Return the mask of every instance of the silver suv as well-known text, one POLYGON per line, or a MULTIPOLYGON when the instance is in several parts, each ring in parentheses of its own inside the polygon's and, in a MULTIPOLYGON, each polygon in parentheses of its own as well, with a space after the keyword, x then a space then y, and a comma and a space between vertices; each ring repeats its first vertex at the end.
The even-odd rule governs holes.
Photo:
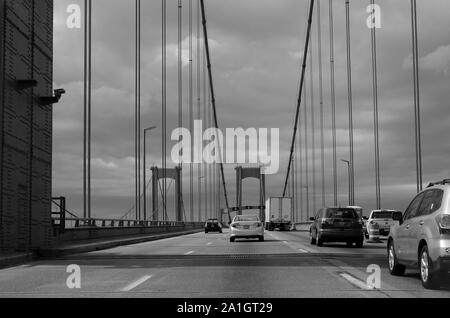
POLYGON ((403 275, 407 266, 418 266, 422 283, 424 287, 430 289, 439 287, 442 279, 448 277, 450 268, 450 179, 438 182, 431 183, 428 188, 417 195, 413 200, 403 215, 400 213, 394 213, 394 219, 399 221, 398 225, 393 226, 388 238, 388 248, 389 270, 392 275, 403 275))

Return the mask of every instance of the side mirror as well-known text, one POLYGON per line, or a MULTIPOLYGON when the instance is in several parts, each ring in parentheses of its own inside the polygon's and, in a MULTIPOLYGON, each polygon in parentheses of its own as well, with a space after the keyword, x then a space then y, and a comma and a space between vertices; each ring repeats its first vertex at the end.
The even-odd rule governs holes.
POLYGON ((366 221, 368 220, 368 217, 367 216, 363 216, 363 218, 362 219, 366 221))
POLYGON ((315 221, 315 218, 314 217, 310 217, 310 221, 315 221))
POLYGON ((401 212, 394 212, 393 215, 393 219, 394 221, 398 221, 400 224, 400 226, 403 222, 403 213, 401 212))

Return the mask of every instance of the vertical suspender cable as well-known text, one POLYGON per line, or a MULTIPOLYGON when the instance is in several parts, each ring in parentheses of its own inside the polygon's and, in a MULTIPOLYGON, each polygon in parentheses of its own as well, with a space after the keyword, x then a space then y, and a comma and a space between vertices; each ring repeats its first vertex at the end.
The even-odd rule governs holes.
MULTIPOLYGON (((167 167, 167 160, 166 156, 167 150, 167 142, 166 138, 167 128, 167 20, 167 5, 166 0, 162 0, 162 163, 164 174, 167 167)), ((166 219, 167 211, 166 201, 167 183, 165 178, 163 178, 163 189, 162 193, 163 209, 163 221, 167 220, 166 219)))
POLYGON ((321 143, 321 171, 322 193, 322 207, 325 207, 326 203, 325 196, 325 161, 324 138, 324 107, 323 84, 323 72, 322 49, 322 36, 321 19, 320 0, 317 0, 317 10, 318 44, 318 53, 319 75, 319 87, 320 109, 320 123, 321 137, 320 135, 321 143))
MULTIPOLYGON (((291 176, 292 192, 291 194, 292 198, 292 205, 293 211, 294 211, 296 207, 295 203, 296 199, 295 191, 296 187, 295 181, 296 171, 296 167, 295 160, 296 162, 295 152, 295 148, 294 150, 293 163, 293 167, 291 176)), ((291 219, 294 223, 295 222, 294 217, 295 216, 291 215, 291 219)))
POLYGON ((333 5, 332 0, 329 0, 329 19, 330 41, 330 58, 331 80, 331 95, 332 117, 332 131, 333 153, 333 177, 334 199, 334 205, 337 206, 338 202, 338 195, 337 188, 338 184, 337 177, 337 153, 336 130, 336 108, 335 85, 335 72, 334 49, 334 30, 333 9, 333 5))
POLYGON ((84 218, 91 218, 91 149, 91 95, 92 87, 91 83, 92 79, 91 72, 92 74, 92 65, 91 61, 92 57, 92 52, 91 48, 92 44, 92 4, 91 0, 85 0, 85 20, 84 43, 84 139, 83 182, 83 197, 84 205, 83 209, 84 218))
POLYGON ((353 122, 353 105, 352 82, 352 76, 351 53, 351 44, 350 21, 350 5, 349 0, 346 0, 346 31, 347 53, 347 72, 348 94, 349 132, 350 170, 350 181, 349 179, 350 187, 350 205, 355 205, 355 199, 354 192, 355 194, 354 159, 354 145, 353 122))
MULTIPOLYGON (((193 145, 193 125, 194 121, 193 112, 193 4, 192 0, 189 0, 189 124, 191 135, 191 145, 193 145)), ((190 172, 190 221, 194 223, 194 194, 193 190, 194 186, 194 181, 193 162, 194 156, 193 151, 191 151, 190 172)))
MULTIPOLYGON (((204 0, 200 0, 201 2, 202 19, 204 35, 205 47, 209 77, 209 86, 211 91, 213 114, 215 129, 219 129, 217 113, 216 105, 215 94, 213 83, 212 71, 209 44, 207 29, 206 13, 205 10, 204 0)), ((220 165, 221 173, 222 177, 225 200, 227 209, 229 209, 229 204, 227 191, 226 186, 226 182, 224 172, 223 164, 221 161, 220 165)), ((231 216, 229 213, 229 221, 231 224, 231 216)), ((218 145, 219 151, 220 151, 222 145, 218 145)), ((219 157, 222 157, 222 154, 220 152, 219 157)))
POLYGON ((302 95, 305 78, 306 66, 309 44, 310 46, 310 38, 312 22, 312 18, 314 10, 314 0, 311 0, 310 2, 308 18, 308 23, 307 32, 303 57, 301 78, 300 83, 297 105, 295 120, 293 135, 291 144, 289 160, 288 161, 288 167, 285 181, 284 185, 283 198, 286 194, 290 172, 292 164, 292 159, 294 151, 297 133, 299 122, 300 112, 302 100, 302 95))
POLYGON ((92 0, 89 0, 89 34, 88 69, 88 217, 92 219, 92 179, 91 175, 92 145, 92 0))
POLYGON ((314 90, 314 78, 313 74, 314 70, 313 66, 313 50, 311 44, 310 49, 310 75, 311 97, 311 124, 312 136, 311 134, 312 142, 311 146, 312 148, 312 205, 313 209, 312 210, 314 214, 316 211, 316 155, 315 132, 315 107, 314 90))
POLYGON ((84 112, 84 120, 83 129, 84 127, 83 136, 83 217, 88 218, 87 196, 87 135, 88 129, 87 125, 88 121, 87 96, 87 78, 88 74, 87 70, 88 60, 88 31, 89 23, 88 17, 89 13, 88 0, 85 0, 84 3, 84 83, 84 98, 83 102, 84 112))
MULTIPOLYGON (((304 133, 305 133, 304 137, 305 145, 304 143, 305 151, 305 180, 306 200, 306 219, 310 218, 309 217, 310 205, 309 182, 309 154, 308 131, 308 108, 307 95, 307 91, 305 88, 304 93, 304 117, 303 115, 304 123, 304 133)), ((307 79, 305 79, 305 86, 307 82, 307 79)))
POLYGON ((141 114, 141 65, 140 51, 141 49, 141 14, 140 16, 141 5, 140 0, 136 0, 135 3, 135 70, 135 198, 136 220, 141 220, 141 150, 140 152, 141 144, 141 126, 140 122, 141 114))
MULTIPOLYGON (((209 217, 213 216, 212 215, 212 211, 211 206, 212 206, 211 195, 212 189, 211 184, 212 186, 211 169, 211 164, 206 164, 207 170, 207 190, 208 198, 207 203, 208 201, 208 207, 209 217)), ((207 108, 206 110, 208 127, 212 127, 211 122, 211 91, 209 87, 209 85, 207 89, 208 95, 207 104, 207 108)))
MULTIPOLYGON (((197 110, 197 119, 201 121, 201 55, 200 57, 201 52, 200 29, 200 21, 201 17, 200 8, 200 0, 197 0, 197 50, 196 55, 197 63, 196 67, 197 67, 197 110)), ((199 204, 198 213, 198 221, 202 221, 202 191, 201 187, 202 167, 201 163, 198 163, 197 166, 198 198, 198 206, 199 204)), ((200 145, 199 150, 199 158, 202 158, 202 148, 200 145)))
POLYGON ((298 150, 296 145, 295 144, 294 155, 294 160, 293 164, 294 174, 294 198, 293 202, 294 208, 294 212, 293 219, 294 223, 297 223, 297 216, 296 212, 298 209, 298 160, 298 150))
MULTIPOLYGON (((376 37, 376 29, 374 24, 371 29, 372 56, 372 62, 373 84, 373 97, 374 119, 374 128, 375 150, 375 170, 376 192, 376 208, 379 209, 381 208, 380 177, 380 159, 379 136, 379 121, 378 98, 378 89, 377 60, 376 37)), ((375 5, 374 0, 369 0, 372 8, 372 18, 376 17, 375 16, 375 5)))
MULTIPOLYGON (((303 146, 301 128, 301 121, 299 122, 298 137, 297 135, 298 142, 299 156, 300 176, 300 220, 302 223, 303 219, 303 205, 304 207, 303 200, 303 192, 304 188, 303 179, 303 146)), ((301 108, 299 116, 301 117, 301 108)))
MULTIPOLYGON (((183 127, 183 75, 182 54, 182 4, 181 0, 178 0, 178 127, 181 128, 183 127)), ((180 156, 179 167, 181 169, 180 176, 180 183, 181 191, 180 195, 184 194, 183 193, 183 164, 182 159, 180 156)), ((184 210, 184 201, 181 197, 181 201, 183 205, 182 209, 184 210)), ((182 142, 182 137, 180 135, 179 142, 182 142)), ((177 221, 181 221, 181 220, 177 218, 177 221)))
POLYGON ((412 32, 412 40, 413 62, 414 91, 414 101, 415 117, 416 161, 416 169, 417 189, 417 193, 423 190, 422 162, 422 148, 421 125, 420 97, 419 65, 418 38, 417 11, 417 7, 416 0, 411 0, 411 10, 412 32))
MULTIPOLYGON (((203 52, 203 61, 202 65, 203 69, 203 121, 206 126, 208 125, 207 114, 207 107, 209 101, 207 97, 206 78, 206 57, 205 59, 206 54, 207 53, 203 52)), ((207 219, 209 215, 208 204, 208 190, 207 181, 208 183, 207 176, 207 165, 204 159, 203 162, 203 179, 202 177, 204 188, 204 203, 205 215, 205 219, 207 219)))

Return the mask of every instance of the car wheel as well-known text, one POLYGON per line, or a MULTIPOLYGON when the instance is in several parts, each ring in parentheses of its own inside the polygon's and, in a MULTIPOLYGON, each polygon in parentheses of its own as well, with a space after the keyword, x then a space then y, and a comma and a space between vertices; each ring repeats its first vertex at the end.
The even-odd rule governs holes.
POLYGON ((319 247, 323 246, 323 241, 319 234, 319 232, 317 232, 316 237, 316 245, 319 247))
POLYGON ((208 234, 208 231, 205 230, 205 234, 208 234))
POLYGON ((439 287, 439 272, 433 272, 432 267, 433 269, 432 262, 432 261, 429 256, 428 247, 425 245, 422 249, 419 260, 420 271, 420 275, 423 286, 427 289, 435 289, 439 287))
POLYGON ((316 240, 314 236, 313 237, 312 229, 310 232, 310 243, 311 245, 315 245, 316 244, 316 240))
POLYGON ((260 242, 264 242, 264 238, 262 235, 260 238, 259 236, 259 240, 260 242))
POLYGON ((356 242, 356 247, 359 248, 363 248, 364 244, 364 239, 362 239, 356 242))
POLYGON ((388 254, 388 260, 389 270, 391 274, 392 275, 396 276, 400 276, 404 275, 406 268, 405 266, 398 263, 398 261, 396 257, 394 245, 393 241, 391 241, 390 243, 389 241, 388 254))
POLYGON ((235 242, 235 238, 230 238, 230 242, 233 243, 235 242))

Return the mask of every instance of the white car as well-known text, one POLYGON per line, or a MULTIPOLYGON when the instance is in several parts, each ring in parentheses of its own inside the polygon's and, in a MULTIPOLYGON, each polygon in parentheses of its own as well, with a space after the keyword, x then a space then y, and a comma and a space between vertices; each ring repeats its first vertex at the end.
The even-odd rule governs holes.
POLYGON ((370 215, 366 223, 366 238, 370 240, 379 240, 382 238, 387 238, 390 233, 391 227, 399 224, 399 222, 393 219, 394 213, 399 211, 391 210, 373 210, 370 215))
POLYGON ((258 216, 248 215, 237 215, 233 220, 230 226, 230 242, 234 242, 236 239, 241 238, 248 239, 252 238, 256 238, 260 241, 264 241, 264 228, 263 224, 258 216))

